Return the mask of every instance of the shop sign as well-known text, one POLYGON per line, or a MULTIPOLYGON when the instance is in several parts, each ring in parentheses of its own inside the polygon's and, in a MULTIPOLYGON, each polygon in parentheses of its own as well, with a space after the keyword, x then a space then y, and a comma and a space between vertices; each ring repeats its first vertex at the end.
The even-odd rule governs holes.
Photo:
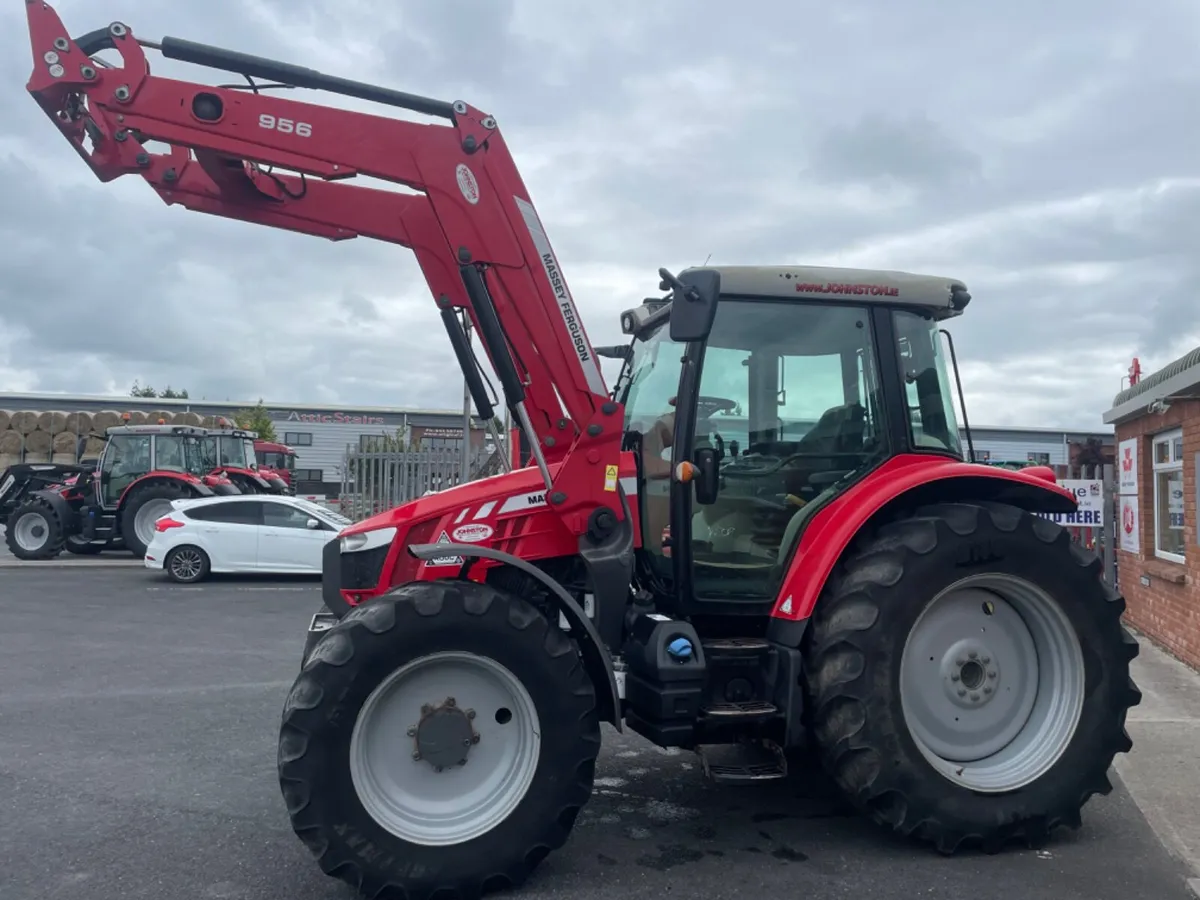
POLYGON ((1072 513, 1041 513, 1042 516, 1065 527, 1082 528, 1100 528, 1107 521, 1102 480, 1082 479, 1060 479, 1057 484, 1074 495, 1079 509, 1072 513))

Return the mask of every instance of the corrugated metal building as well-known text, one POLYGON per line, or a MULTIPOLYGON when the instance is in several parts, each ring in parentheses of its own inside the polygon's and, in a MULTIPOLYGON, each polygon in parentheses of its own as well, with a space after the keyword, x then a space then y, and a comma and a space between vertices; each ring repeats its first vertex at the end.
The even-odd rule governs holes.
MULTIPOLYGON (((336 496, 340 488, 342 465, 348 446, 363 447, 374 438, 402 436, 407 444, 453 448, 462 447, 463 411, 411 408, 346 407, 269 403, 264 401, 273 422, 279 440, 294 448, 297 454, 297 487, 300 492, 336 496)), ((257 401, 237 402, 81 395, 0 393, 0 409, 16 412, 24 410, 73 412, 126 411, 192 411, 204 416, 221 415, 231 417, 240 410, 255 406, 257 401)), ((472 446, 483 447, 486 433, 478 419, 472 418, 472 446)))

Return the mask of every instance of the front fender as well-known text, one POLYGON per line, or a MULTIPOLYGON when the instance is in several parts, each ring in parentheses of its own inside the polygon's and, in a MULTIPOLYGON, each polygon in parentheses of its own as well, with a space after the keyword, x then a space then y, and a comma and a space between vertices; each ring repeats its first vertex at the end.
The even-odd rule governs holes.
POLYGON ((408 546, 407 551, 411 555, 424 561, 452 554, 464 558, 469 566, 472 559, 489 559, 512 567, 538 580, 550 591, 550 595, 558 609, 570 623, 573 634, 585 636, 578 643, 585 667, 595 686, 601 720, 609 722, 621 733, 622 729, 621 703, 612 659, 593 623, 572 596, 555 580, 542 569, 508 553, 476 544, 435 543, 408 546))
POLYGON ((1017 471, 934 456, 908 454, 896 456, 845 491, 816 513, 805 529, 788 568, 771 617, 792 622, 806 619, 811 615, 821 591, 842 554, 863 528, 901 508, 913 508, 936 502, 981 501, 1004 503, 1033 512, 1069 513, 1079 509, 1073 494, 1056 484, 1052 468, 1034 467, 1017 471))

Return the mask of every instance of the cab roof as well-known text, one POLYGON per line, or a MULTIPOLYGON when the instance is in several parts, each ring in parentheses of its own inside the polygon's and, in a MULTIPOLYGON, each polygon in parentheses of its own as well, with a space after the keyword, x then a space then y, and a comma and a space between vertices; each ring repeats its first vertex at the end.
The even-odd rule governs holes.
POLYGON ((151 424, 144 425, 129 425, 109 427, 106 431, 107 436, 124 435, 182 435, 202 437, 207 434, 206 430, 198 427, 181 425, 151 424))
POLYGON ((688 272, 706 269, 720 273, 722 295, 773 297, 855 305, 889 305, 919 308, 931 312, 938 320, 962 314, 971 297, 964 282, 949 277, 915 274, 898 271, 815 266, 706 266, 684 270, 688 272))

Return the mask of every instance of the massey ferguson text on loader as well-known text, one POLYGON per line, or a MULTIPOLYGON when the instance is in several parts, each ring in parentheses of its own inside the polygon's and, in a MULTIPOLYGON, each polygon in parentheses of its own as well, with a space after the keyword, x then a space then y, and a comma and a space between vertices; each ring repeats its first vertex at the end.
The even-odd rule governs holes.
POLYGON ((1100 560, 1074 546, 1065 530, 1037 514, 1077 508, 1047 467, 1008 472, 964 461, 941 330, 970 300, 963 283, 945 277, 799 267, 707 267, 660 275, 665 293, 621 317, 629 343, 621 376, 610 393, 555 254, 494 119, 466 103, 433 100, 174 38, 141 41, 121 22, 72 41, 49 5, 27 3, 34 61, 29 91, 101 180, 139 175, 170 205, 336 240, 365 236, 411 248, 420 263, 480 417, 495 413, 459 316, 470 317, 528 447, 527 467, 431 494, 348 527, 325 550, 323 597, 337 621, 316 640, 286 700, 278 748, 279 781, 294 829, 325 870, 371 896, 469 896, 522 881, 549 852, 563 845, 591 793, 603 722, 700 754, 711 777, 735 783, 785 777, 804 745, 814 745, 830 778, 872 820, 951 852, 967 841, 998 851, 1010 838, 1041 842, 1057 825, 1079 826, 1082 804, 1111 787, 1106 774, 1114 754, 1131 749, 1124 718, 1140 695, 1128 676, 1137 645, 1121 626, 1123 599, 1102 581, 1100 560), (144 49, 186 62, 303 88, 331 91, 445 120, 431 125, 336 109, 270 94, 153 76, 144 49), (352 184, 359 173, 416 190, 408 195, 352 184), (115 50, 123 66, 97 61, 102 50, 115 50))

